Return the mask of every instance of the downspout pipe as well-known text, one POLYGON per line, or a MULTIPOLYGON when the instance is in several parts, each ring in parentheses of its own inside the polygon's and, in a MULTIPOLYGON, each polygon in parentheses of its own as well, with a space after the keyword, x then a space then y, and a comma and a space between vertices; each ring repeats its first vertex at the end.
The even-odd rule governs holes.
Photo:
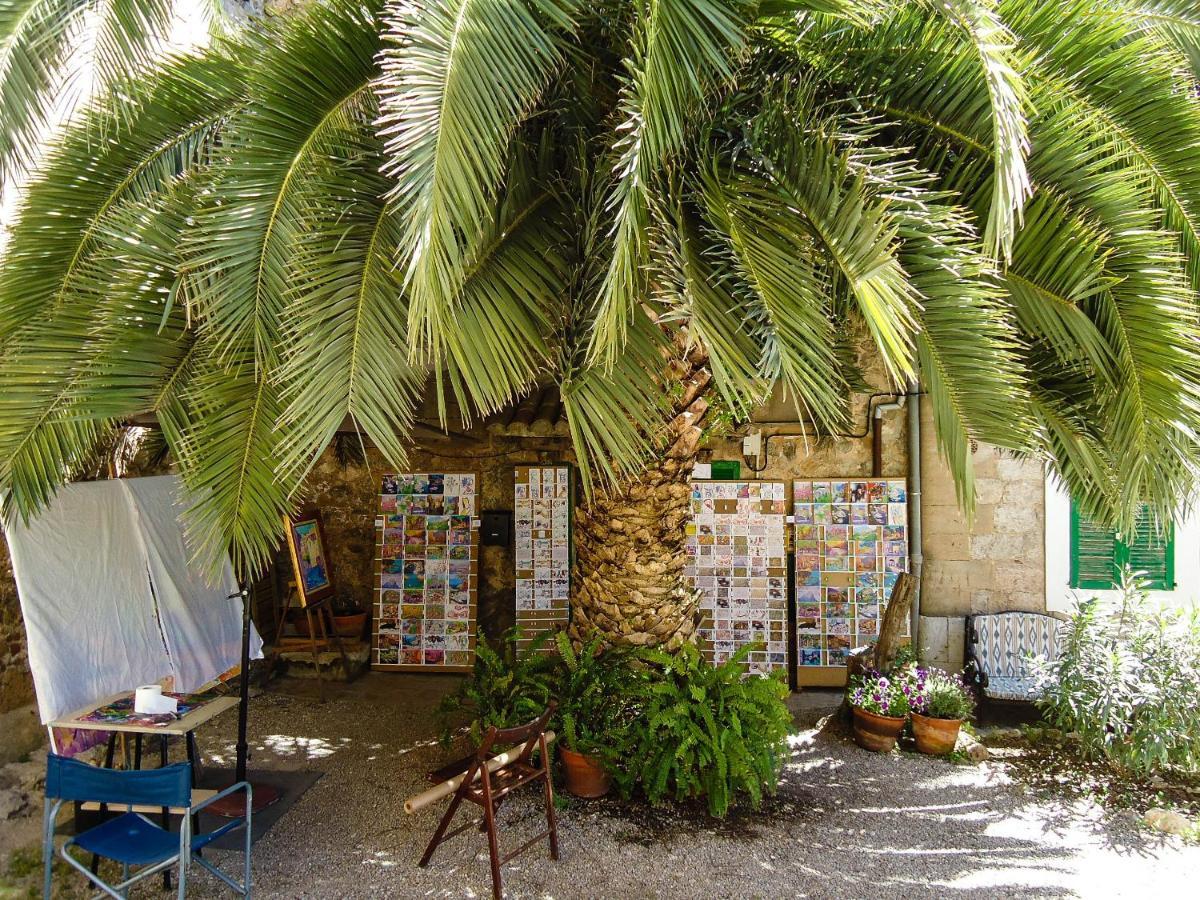
POLYGON ((874 407, 872 419, 872 467, 871 476, 876 477, 882 476, 883 441, 882 430, 884 413, 890 411, 901 409, 906 405, 906 397, 902 395, 896 400, 879 404, 874 407))
POLYGON ((920 652, 921 593, 923 560, 922 513, 920 392, 918 382, 914 379, 909 381, 908 389, 911 400, 907 405, 908 469, 908 490, 910 557, 911 574, 917 579, 913 595, 911 614, 911 631, 914 651, 920 652))

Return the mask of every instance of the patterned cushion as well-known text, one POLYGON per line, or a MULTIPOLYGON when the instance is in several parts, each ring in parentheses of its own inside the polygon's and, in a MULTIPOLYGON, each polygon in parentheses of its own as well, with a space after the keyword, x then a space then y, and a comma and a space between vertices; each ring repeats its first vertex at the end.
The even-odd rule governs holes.
POLYGON ((1031 676, 1008 677, 994 676, 988 679, 987 685, 983 689, 984 694, 989 698, 1005 700, 1020 700, 1031 701, 1036 699, 1042 694, 1036 678, 1031 676))
POLYGON ((1035 673, 1031 659, 1035 657, 1045 660, 1057 658, 1059 651, 1059 637, 1063 622, 1050 616, 1033 613, 1010 612, 1006 613, 974 616, 971 622, 974 635, 974 652, 981 671, 990 680, 988 695, 997 696, 990 685, 1003 679, 1030 679, 1035 673))

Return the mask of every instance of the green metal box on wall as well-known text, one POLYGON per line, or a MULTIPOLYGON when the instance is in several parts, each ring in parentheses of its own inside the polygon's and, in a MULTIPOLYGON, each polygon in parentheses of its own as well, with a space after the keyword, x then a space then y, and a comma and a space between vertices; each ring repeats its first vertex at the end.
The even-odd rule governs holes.
POLYGON ((711 471, 710 478, 713 480, 736 480, 741 478, 741 462, 734 460, 715 460, 711 462, 711 471))

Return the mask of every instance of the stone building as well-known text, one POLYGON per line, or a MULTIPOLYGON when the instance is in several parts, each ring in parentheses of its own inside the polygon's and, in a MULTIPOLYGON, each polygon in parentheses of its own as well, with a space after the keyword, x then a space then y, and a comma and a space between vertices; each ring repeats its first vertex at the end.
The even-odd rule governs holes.
MULTIPOLYGON (((952 479, 941 460, 927 404, 919 403, 922 515, 920 623, 919 640, 924 659, 952 669, 962 664, 964 618, 972 613, 1012 609, 1066 612, 1077 589, 1096 593, 1095 584, 1077 584, 1070 500, 1046 478, 1041 465, 981 444, 973 452, 978 499, 972 521, 959 510, 952 479)), ((742 476, 760 479, 902 477, 909 475, 909 398, 900 398, 881 387, 876 393, 855 395, 846 435, 818 435, 798 419, 791 404, 775 398, 757 410, 748 424, 706 440, 700 459, 738 461, 742 476), (758 434, 763 447, 756 459, 743 456, 743 438, 758 434)), ((410 471, 472 471, 479 475, 481 511, 514 509, 513 466, 572 461, 571 446, 557 393, 552 389, 532 394, 522 404, 469 428, 442 430, 431 410, 416 430, 410 460, 410 471)), ((370 609, 374 572, 375 524, 380 475, 389 469, 372 447, 363 456, 356 436, 344 435, 325 452, 309 475, 306 500, 322 512, 336 584, 365 609, 370 609)), ((0 545, 0 713, 8 713, 33 701, 23 629, 6 547, 0 545)), ((514 555, 511 545, 481 547, 479 621, 486 631, 495 635, 514 621, 514 555)), ((1200 591, 1200 564, 1195 549, 1200 539, 1195 522, 1177 524, 1169 547, 1172 581, 1158 595, 1165 600, 1192 600, 1200 591)), ((286 560, 281 556, 279 568, 286 575, 286 560)))

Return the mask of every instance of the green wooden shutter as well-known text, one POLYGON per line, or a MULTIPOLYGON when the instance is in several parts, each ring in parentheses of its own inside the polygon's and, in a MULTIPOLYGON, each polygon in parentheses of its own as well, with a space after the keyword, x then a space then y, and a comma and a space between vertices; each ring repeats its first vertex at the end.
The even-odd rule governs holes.
POLYGON ((1114 588, 1119 572, 1117 541, 1114 531, 1093 525, 1080 515, 1073 501, 1071 507, 1070 561, 1070 583, 1072 588, 1102 590, 1114 588))
POLYGON ((1150 513, 1144 509, 1139 512, 1133 535, 1124 541, 1112 530, 1095 525, 1081 516, 1072 502, 1070 542, 1070 582, 1073 589, 1111 590, 1119 586, 1121 572, 1126 565, 1145 574, 1150 590, 1174 590, 1174 527, 1169 527, 1165 535, 1156 534, 1150 513))
POLYGON ((1124 542, 1125 562, 1135 571, 1144 572, 1152 590, 1174 590, 1174 527, 1169 527, 1164 535, 1157 533, 1152 518, 1145 509, 1139 512, 1133 534, 1124 542))

